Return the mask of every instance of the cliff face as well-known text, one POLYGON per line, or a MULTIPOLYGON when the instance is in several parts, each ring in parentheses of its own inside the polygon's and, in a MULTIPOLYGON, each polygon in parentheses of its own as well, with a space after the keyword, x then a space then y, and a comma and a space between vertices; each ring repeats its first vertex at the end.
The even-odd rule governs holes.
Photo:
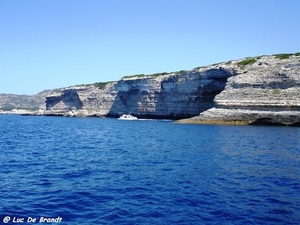
POLYGON ((203 112, 198 116, 187 120, 180 121, 180 122, 197 123, 212 123, 243 124, 270 124, 299 125, 300 119, 300 59, 299 54, 288 56, 265 56, 256 58, 248 59, 249 64, 245 65, 246 60, 233 62, 229 65, 236 71, 236 75, 229 78, 224 90, 214 98, 214 102, 216 103, 215 107, 203 112))
POLYGON ((71 87, 54 92, 46 98, 46 109, 43 115, 87 116, 107 116, 116 117, 124 113, 129 113, 137 116, 141 118, 184 118, 198 115, 199 113, 212 107, 214 97, 223 90, 226 84, 227 78, 233 75, 234 71, 221 68, 203 68, 190 71, 184 71, 179 74, 174 73, 151 76, 124 78, 117 82, 111 82, 104 87, 100 88, 95 85, 71 87))
POLYGON ((186 123, 264 124, 300 125, 300 58, 298 54, 264 56, 226 62, 181 72, 165 74, 158 74, 151 76, 140 76, 124 78, 117 82, 111 82, 105 85, 87 85, 70 87, 55 91, 46 97, 46 107, 43 115, 86 116, 107 116, 116 117, 124 113, 129 113, 142 118, 170 118, 177 119, 193 117, 193 118, 180 120, 179 122, 186 123))
POLYGON ((106 85, 105 88, 100 88, 95 85, 88 85, 76 86, 65 88, 55 91, 51 92, 46 98, 46 106, 43 115, 73 116, 106 116, 109 112, 115 100, 117 93, 115 89, 116 82, 113 82, 106 85))

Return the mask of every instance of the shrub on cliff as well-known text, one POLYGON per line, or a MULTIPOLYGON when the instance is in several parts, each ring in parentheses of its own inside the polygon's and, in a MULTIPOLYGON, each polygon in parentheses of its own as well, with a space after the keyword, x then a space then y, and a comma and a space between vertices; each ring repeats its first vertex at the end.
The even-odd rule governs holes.
POLYGON ((246 59, 242 61, 238 62, 238 66, 243 66, 250 65, 256 62, 257 60, 254 58, 250 58, 246 59))
POLYGON ((123 78, 131 78, 136 77, 137 78, 144 77, 147 75, 143 74, 137 74, 133 75, 129 75, 121 77, 123 78))
POLYGON ((105 87, 109 82, 96 82, 94 85, 100 89, 104 89, 105 87))
POLYGON ((287 59, 294 54, 275 54, 275 58, 280 59, 287 59))
POLYGON ((180 75, 185 73, 189 71, 187 70, 182 70, 174 72, 176 75, 180 75))
POLYGON ((165 72, 161 72, 163 73, 155 73, 150 75, 150 76, 157 77, 162 75, 166 75, 169 73, 165 72))
POLYGON ((155 77, 157 77, 161 75, 166 75, 170 73, 164 72, 160 73, 156 73, 147 75, 143 74, 137 74, 133 75, 123 76, 122 79, 125 78, 140 78, 149 76, 150 78, 150 76, 155 77))

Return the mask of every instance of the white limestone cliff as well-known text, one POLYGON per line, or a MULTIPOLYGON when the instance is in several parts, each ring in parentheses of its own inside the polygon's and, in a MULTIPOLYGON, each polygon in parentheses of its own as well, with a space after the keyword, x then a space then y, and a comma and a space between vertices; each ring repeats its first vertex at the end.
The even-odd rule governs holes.
POLYGON ((300 60, 299 53, 288 57, 278 55, 272 56, 264 56, 255 58, 255 62, 241 67, 240 60, 229 64, 236 70, 237 74, 229 78, 224 90, 214 98, 215 107, 203 112, 198 116, 190 119, 179 121, 182 122, 194 123, 251 124, 269 124, 298 125, 300 121, 300 60))
POLYGON ((220 63, 187 71, 157 74, 150 76, 141 76, 125 77, 118 81, 105 84, 84 85, 65 88, 55 91, 46 97, 46 106, 43 115, 82 116, 104 116, 117 117, 124 113, 129 113, 141 118, 160 118, 183 119, 178 122, 187 123, 214 123, 237 124, 275 124, 296 125, 300 123, 300 57, 297 53, 288 55, 286 54, 248 58, 220 63))
POLYGON ((95 85, 74 86, 56 91, 47 96, 46 101, 46 109, 44 115, 84 116, 109 116, 116 117, 124 113, 129 113, 137 116, 141 118, 184 118, 197 115, 202 111, 213 107, 213 100, 216 94, 223 90, 226 83, 227 78, 232 75, 232 71, 228 71, 222 68, 212 68, 210 69, 200 69, 178 73, 162 74, 163 75, 124 78, 117 82, 108 83, 105 87, 100 88, 95 85))

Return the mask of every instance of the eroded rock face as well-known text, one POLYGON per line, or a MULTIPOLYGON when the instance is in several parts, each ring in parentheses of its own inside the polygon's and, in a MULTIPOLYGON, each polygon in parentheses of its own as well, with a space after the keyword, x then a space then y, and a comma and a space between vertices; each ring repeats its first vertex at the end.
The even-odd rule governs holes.
POLYGON ((47 95, 45 115, 86 116, 109 116, 116 117, 124 113, 129 113, 142 118, 171 118, 176 119, 194 117, 190 119, 181 120, 180 122, 199 123, 259 124, 274 124, 295 125, 300 123, 300 58, 299 53, 288 57, 265 56, 222 63, 178 73, 163 74, 155 76, 151 76, 124 78, 117 82, 111 82, 105 86, 87 85, 65 88, 47 95))
POLYGON ((269 56, 259 57, 252 65, 239 66, 239 61, 232 62, 231 65, 238 74, 229 78, 224 90, 214 98, 216 104, 215 108, 210 109, 202 113, 198 116, 189 120, 182 121, 180 122, 203 123, 220 123, 243 124, 272 124, 295 125, 300 122, 300 56, 294 55, 286 59, 281 59, 274 56, 269 56))
POLYGON ((102 90, 93 85, 70 87, 53 93, 47 97, 45 115, 85 116, 109 116, 116 117, 124 113, 129 113, 137 116, 141 118, 184 118, 198 115, 201 112, 210 108, 214 105, 213 98, 224 89, 227 79, 233 75, 235 71, 222 68, 208 68, 197 69, 179 74, 174 73, 165 75, 153 76, 147 76, 140 78, 124 78, 117 82, 108 83, 102 90))
POLYGON ((50 95, 46 97, 46 107, 43 115, 73 116, 106 116, 109 112, 113 103, 114 103, 117 92, 115 91, 114 86, 116 82, 113 82, 106 85, 104 89, 98 87, 94 85, 89 85, 75 86, 58 90, 59 91, 53 91, 50 95))

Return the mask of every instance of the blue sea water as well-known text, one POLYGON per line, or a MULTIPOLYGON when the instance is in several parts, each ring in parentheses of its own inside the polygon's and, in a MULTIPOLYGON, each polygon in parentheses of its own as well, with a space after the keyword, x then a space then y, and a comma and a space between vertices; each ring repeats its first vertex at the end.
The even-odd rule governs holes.
POLYGON ((176 124, 168 121, 145 120, 141 121, 121 121, 116 119, 100 118, 30 117, 0 115, 0 223, 14 224, 18 222, 24 224, 168 224, 300 224, 300 128, 287 127, 193 125, 176 124))

